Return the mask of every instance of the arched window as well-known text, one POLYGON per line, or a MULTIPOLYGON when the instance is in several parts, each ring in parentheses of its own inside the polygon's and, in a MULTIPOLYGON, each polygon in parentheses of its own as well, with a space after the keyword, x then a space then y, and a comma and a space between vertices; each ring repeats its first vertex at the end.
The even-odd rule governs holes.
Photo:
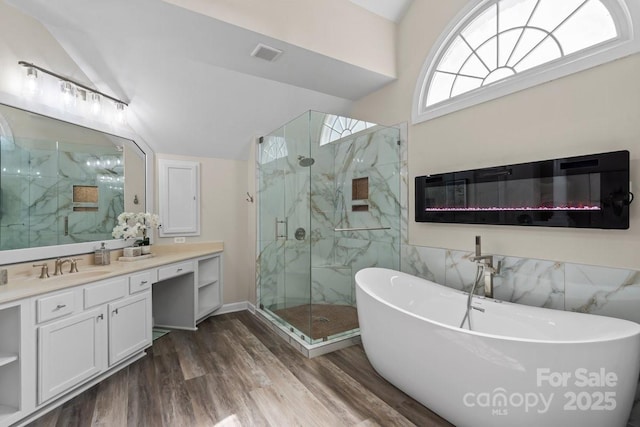
POLYGON ((633 30, 634 19, 638 20, 640 6, 636 0, 599 0, 475 0, 457 16, 433 48, 423 67, 414 96, 413 123, 436 117, 579 71, 640 51, 640 43, 633 30))
POLYGON ((322 126, 320 138, 320 146, 327 144, 345 137, 375 126, 375 124, 359 120, 346 117, 327 114, 322 126))
POLYGON ((288 157, 288 153, 286 139, 281 136, 267 136, 263 142, 264 146, 261 151, 261 155, 259 160, 261 164, 266 164, 275 160, 288 157))

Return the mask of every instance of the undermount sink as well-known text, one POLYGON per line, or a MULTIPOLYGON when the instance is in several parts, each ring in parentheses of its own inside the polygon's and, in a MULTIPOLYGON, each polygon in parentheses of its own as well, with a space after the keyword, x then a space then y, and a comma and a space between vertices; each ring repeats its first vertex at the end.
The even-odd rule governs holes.
POLYGON ((70 278, 83 277, 92 277, 104 275, 110 273, 110 270, 106 269, 91 269, 89 270, 80 271, 73 273, 65 273, 61 276, 51 276, 54 277, 66 277, 70 278))
POLYGON ((38 275, 31 275, 26 277, 22 276, 15 277, 16 279, 24 281, 43 281, 43 282, 55 280, 59 280, 63 279, 68 280, 81 279, 97 277, 109 274, 111 271, 107 269, 102 268, 96 269, 80 270, 79 272, 71 273, 67 271, 63 271, 63 274, 55 275, 49 269, 49 277, 42 278, 38 275))

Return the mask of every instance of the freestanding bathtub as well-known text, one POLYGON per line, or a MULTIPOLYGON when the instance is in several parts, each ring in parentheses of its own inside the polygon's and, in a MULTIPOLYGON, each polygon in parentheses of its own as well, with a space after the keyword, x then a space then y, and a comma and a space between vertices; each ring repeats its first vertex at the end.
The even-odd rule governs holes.
POLYGON ((465 312, 468 294, 400 272, 378 268, 365 268, 355 275, 358 316, 364 349, 372 365, 383 377, 430 409, 459 427, 502 426, 622 427, 626 425, 633 403, 640 366, 640 324, 613 318, 526 306, 477 297, 473 299, 471 314, 472 330, 459 328, 465 312))

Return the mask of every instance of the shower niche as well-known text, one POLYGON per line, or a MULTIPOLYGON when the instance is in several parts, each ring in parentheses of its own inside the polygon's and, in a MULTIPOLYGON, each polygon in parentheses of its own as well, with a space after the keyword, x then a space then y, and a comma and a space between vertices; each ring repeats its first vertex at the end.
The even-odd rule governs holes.
POLYGON ((461 223, 586 228, 615 229, 629 229, 629 205, 634 198, 630 190, 629 151, 612 152, 455 172, 415 177, 415 217, 417 222, 461 223))
POLYGON ((367 212, 369 209, 368 201, 369 197, 369 181, 368 177, 361 177, 352 179, 352 184, 351 197, 352 201, 351 210, 354 212, 367 212))

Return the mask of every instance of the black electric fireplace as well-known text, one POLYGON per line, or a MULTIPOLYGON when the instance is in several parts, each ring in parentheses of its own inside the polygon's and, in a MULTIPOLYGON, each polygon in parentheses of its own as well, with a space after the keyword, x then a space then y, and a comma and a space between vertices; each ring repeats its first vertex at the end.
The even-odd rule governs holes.
POLYGON ((419 222, 489 224, 613 229, 629 229, 629 205, 634 198, 629 191, 629 151, 613 152, 447 173, 415 177, 415 220, 419 222))

